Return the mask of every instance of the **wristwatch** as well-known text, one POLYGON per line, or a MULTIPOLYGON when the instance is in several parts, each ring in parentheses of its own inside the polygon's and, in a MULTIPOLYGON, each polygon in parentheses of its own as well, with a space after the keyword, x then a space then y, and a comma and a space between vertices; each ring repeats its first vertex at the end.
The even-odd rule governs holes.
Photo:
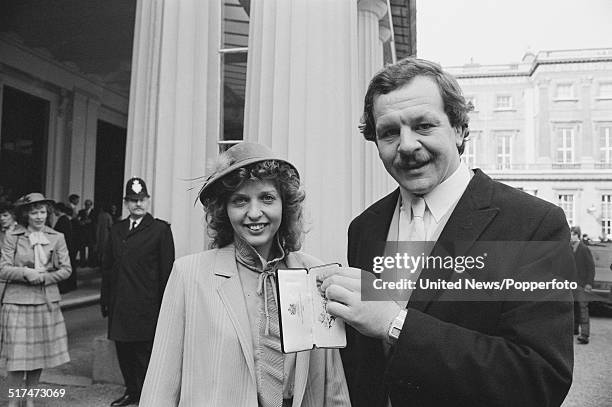
POLYGON ((391 323, 388 332, 388 341, 392 346, 396 343, 400 335, 407 313, 407 309, 402 309, 391 323))

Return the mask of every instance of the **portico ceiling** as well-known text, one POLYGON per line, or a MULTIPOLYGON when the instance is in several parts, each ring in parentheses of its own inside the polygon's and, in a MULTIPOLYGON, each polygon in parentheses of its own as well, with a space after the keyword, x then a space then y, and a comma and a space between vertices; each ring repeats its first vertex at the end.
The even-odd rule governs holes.
POLYGON ((127 94, 129 90, 133 36, 136 7, 136 0, 1 0, 0 5, 0 32, 14 36, 21 40, 26 47, 41 50, 60 62, 73 64, 83 73, 96 76, 108 85, 127 94))
MULTIPOLYGON (((129 91, 133 36, 137 0, 0 0, 0 33, 7 34, 18 38, 27 47, 39 50, 51 55, 57 61, 75 66, 83 73, 94 76, 109 86, 127 95, 129 91)), ((396 27, 395 38, 399 58, 414 53, 415 34, 414 30, 415 9, 414 0, 391 0, 393 20, 396 27)), ((224 47, 246 46, 250 0, 224 0, 225 6, 224 47)), ((241 82, 246 80, 246 64, 243 56, 227 54, 226 59, 226 79, 229 86, 235 85, 231 81, 241 82)))

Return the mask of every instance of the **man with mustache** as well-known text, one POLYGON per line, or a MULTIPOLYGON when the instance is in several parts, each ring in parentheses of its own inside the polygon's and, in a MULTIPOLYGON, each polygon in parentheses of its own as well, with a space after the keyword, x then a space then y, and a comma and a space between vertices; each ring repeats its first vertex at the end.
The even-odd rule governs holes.
POLYGON ((154 218, 148 211, 150 200, 146 184, 141 178, 133 177, 127 181, 124 200, 129 216, 111 227, 110 233, 102 259, 102 271, 101 310, 104 317, 108 316, 108 338, 115 341, 117 356, 126 387, 124 395, 111 403, 111 406, 126 406, 138 403, 142 389, 152 349, 156 326, 165 287, 170 275, 175 256, 173 237, 170 225, 165 221, 154 218))
MULTIPOLYGON (((389 294, 380 301, 367 301, 362 287, 373 279, 369 273, 362 274, 359 269, 371 271, 374 256, 379 256, 395 242, 432 241, 432 255, 450 254, 457 258, 480 254, 476 248, 493 241, 505 249, 488 253, 486 271, 471 273, 476 279, 552 280, 574 275, 568 243, 569 232, 563 211, 554 205, 492 180, 480 170, 470 171, 460 159, 469 134, 468 126, 470 106, 466 101, 456 80, 436 64, 423 60, 410 58, 388 66, 374 76, 366 94, 361 130, 366 139, 375 143, 382 163, 398 184, 398 189, 372 205, 351 222, 348 233, 348 258, 350 267, 323 279, 321 288, 329 300, 328 312, 344 319, 352 328, 347 331, 348 345, 342 355, 353 406, 560 406, 568 391, 572 380, 573 357, 571 292, 566 289, 544 290, 540 297, 506 291, 493 292, 491 297, 471 297, 467 290, 456 292, 448 288, 407 290, 403 301, 394 301, 389 294), (538 249, 541 242, 548 243, 547 250, 538 249), (517 246, 522 248, 521 255, 513 255, 517 246)), ((420 269, 414 280, 454 282, 464 274, 437 266, 420 269)))

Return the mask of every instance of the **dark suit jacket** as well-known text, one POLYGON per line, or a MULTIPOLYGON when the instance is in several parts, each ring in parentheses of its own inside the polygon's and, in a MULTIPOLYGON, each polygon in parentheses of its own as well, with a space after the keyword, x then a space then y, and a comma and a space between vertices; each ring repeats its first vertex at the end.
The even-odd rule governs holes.
POLYGON ((164 290, 170 274, 175 256, 173 238, 169 224, 146 214, 138 226, 133 230, 129 230, 129 217, 112 226, 109 238, 103 258, 101 304, 108 307, 108 337, 113 340, 130 342, 135 341, 145 341, 153 339, 164 290))
MULTIPOLYGON (((572 327, 572 298, 570 290, 552 290, 543 294, 546 301, 456 301, 443 301, 451 290, 425 291, 416 289, 411 296, 405 322, 398 341, 385 359, 381 341, 363 336, 350 328, 347 333, 348 345, 342 354, 353 406, 383 407, 390 395, 393 407, 408 406, 559 406, 571 386, 573 363, 572 327)), ((493 180, 477 169, 475 174, 448 221, 431 254, 440 253, 443 242, 462 241, 461 247, 455 250, 454 255, 472 254, 476 243, 487 241, 553 241, 554 250, 521 255, 498 253, 494 263, 486 269, 500 277, 510 277, 522 280, 536 279, 571 278, 574 272, 568 242, 569 232, 565 217, 560 208, 493 180)), ((372 270, 372 247, 385 240, 399 194, 398 189, 367 209, 352 222, 349 228, 348 259, 350 266, 372 270)), ((419 278, 441 279, 448 280, 455 277, 453 271, 423 270, 419 278)))
POLYGON ((95 236, 94 213, 93 208, 89 210, 89 212, 85 209, 80 210, 78 214, 79 230, 80 241, 82 244, 89 245, 95 243, 95 236))
POLYGON ((580 287, 585 287, 587 284, 592 286, 594 282, 595 268, 593 257, 588 247, 582 242, 578 242, 578 244, 575 251, 573 251, 577 274, 577 282, 580 287))
POLYGON ((68 249, 69 253, 72 255, 74 248, 72 234, 72 226, 71 219, 66 215, 61 215, 57 220, 54 227, 55 230, 62 233, 64 235, 68 249))

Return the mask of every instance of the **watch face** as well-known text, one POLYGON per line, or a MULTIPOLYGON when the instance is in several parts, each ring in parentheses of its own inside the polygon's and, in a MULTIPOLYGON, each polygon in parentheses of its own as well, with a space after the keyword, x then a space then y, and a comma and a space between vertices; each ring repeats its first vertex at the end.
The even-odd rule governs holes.
POLYGON ((393 327, 390 333, 390 337, 391 336, 396 339, 399 338, 400 332, 401 334, 401 329, 397 327, 393 327))

